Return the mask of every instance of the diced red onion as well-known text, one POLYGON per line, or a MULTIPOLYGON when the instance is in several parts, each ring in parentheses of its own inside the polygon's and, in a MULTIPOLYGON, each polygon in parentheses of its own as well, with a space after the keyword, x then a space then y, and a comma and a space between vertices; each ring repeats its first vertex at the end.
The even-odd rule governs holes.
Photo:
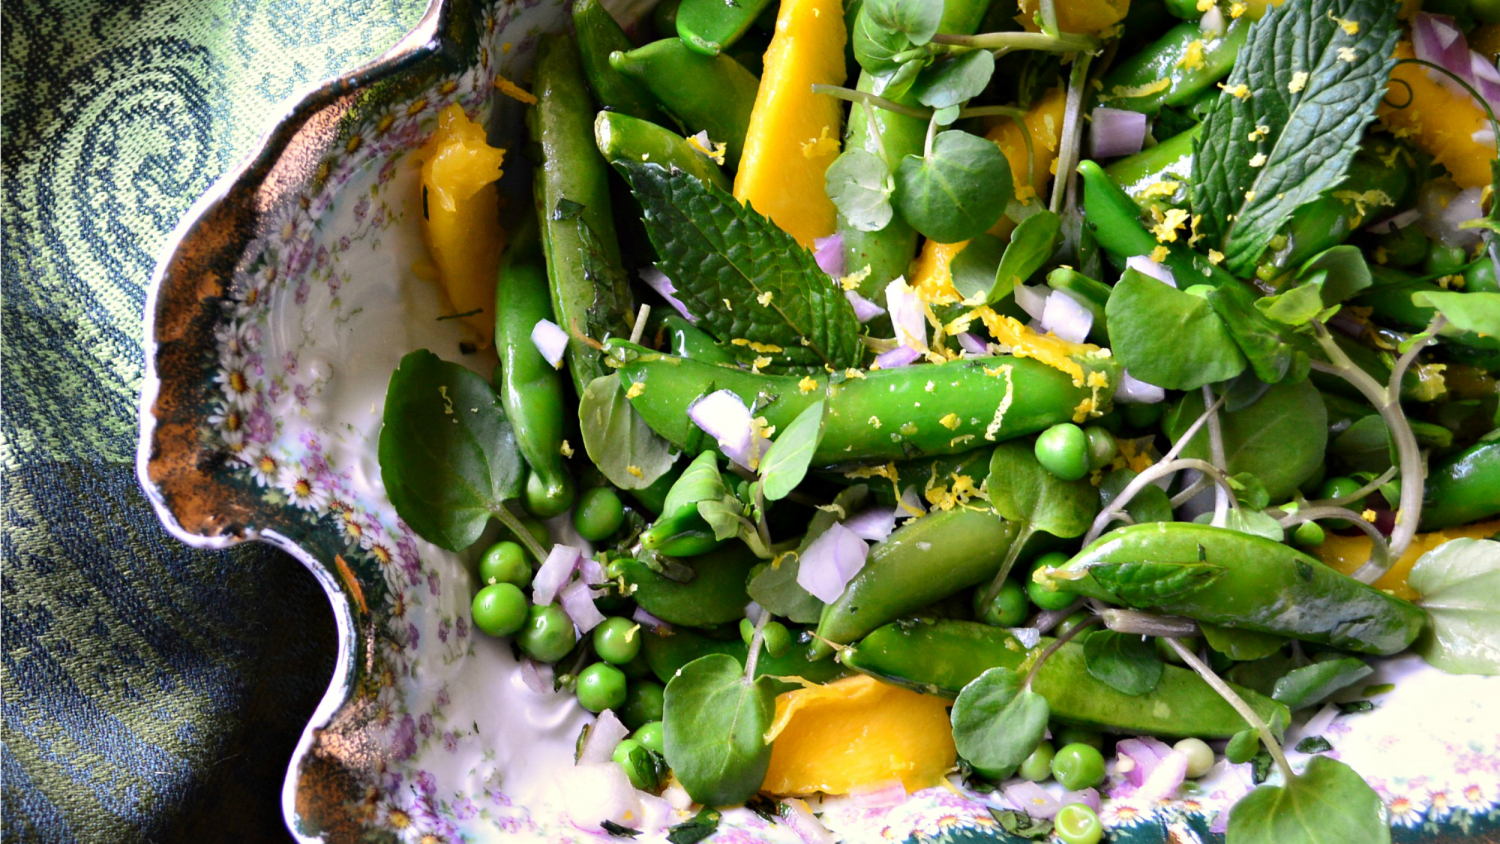
POLYGON ((1132 111, 1099 106, 1092 111, 1090 135, 1090 151, 1092 159, 1109 158, 1133 154, 1142 150, 1147 130, 1146 115, 1142 112, 1132 111))
POLYGON ((1127 269, 1131 269, 1163 282, 1174 288, 1178 287, 1173 274, 1170 268, 1145 256, 1135 256, 1127 259, 1127 269))
POLYGON ((908 796, 904 784, 898 779, 891 779, 852 788, 849 792, 850 800, 859 808, 865 810, 885 809, 897 806, 905 802, 908 796))
POLYGON ((637 607, 632 615, 632 619, 643 626, 652 628, 659 631, 670 631, 671 625, 661 619, 656 617, 642 608, 637 607))
POLYGON ((600 713, 589 729, 577 761, 579 765, 610 761, 617 745, 631 733, 611 710, 606 709, 600 713))
POLYGON ((1041 285, 1033 286, 1018 283, 1014 290, 1014 297, 1016 302, 1033 320, 1041 321, 1044 312, 1046 300, 1049 294, 1046 287, 1041 285))
POLYGON ((1047 610, 1036 613, 1028 627, 1037 631, 1038 636, 1045 635, 1057 626, 1082 605, 1084 599, 1080 598, 1067 607, 1060 610, 1047 610))
POLYGON ((597 586, 607 581, 603 565, 591 556, 583 556, 580 568, 583 582, 592 586, 597 586))
POLYGON ((826 237, 816 238, 814 242, 814 257, 819 267, 826 273, 837 278, 843 276, 845 272, 845 257, 843 239, 841 234, 836 233, 826 237))
POLYGON ((895 330, 895 338, 898 343, 920 351, 927 350, 927 323, 925 311, 925 305, 904 279, 898 277, 887 285, 885 289, 887 303, 886 307, 895 330))
POLYGON ((693 799, 679 783, 673 779, 667 787, 662 790, 662 796, 674 810, 682 811, 689 809, 694 803, 693 799))
POLYGON ((1215 834, 1223 834, 1227 832, 1227 824, 1230 813, 1230 808, 1225 808, 1218 811, 1210 825, 1209 832, 1215 834))
POLYGON ((875 542, 882 541, 894 531, 896 519, 896 507, 872 507, 844 521, 843 525, 864 540, 875 542))
POLYGON ((1312 736, 1325 735, 1340 714, 1336 706, 1332 704, 1326 704, 1298 731, 1299 739, 1312 736))
POLYGON ((530 336, 534 345, 546 360, 555 368, 559 367, 567 348, 569 340, 568 334, 554 323, 546 319, 541 319, 536 323, 530 336))
POLYGON ((659 295, 684 318, 693 324, 697 324, 697 319, 675 295, 676 291, 675 286, 669 278, 654 266, 641 269, 639 275, 642 281, 659 295))
POLYGON ((1216 38, 1220 36, 1226 31, 1226 22, 1219 6, 1215 5, 1199 19, 1200 33, 1216 38))
POLYGON ((1474 86, 1494 111, 1500 112, 1500 71, 1490 59, 1477 51, 1471 50, 1470 54, 1471 74, 1474 80, 1474 86))
POLYGON ((532 583, 534 603, 540 606, 551 604, 558 593, 567 582, 581 561, 582 553, 578 548, 566 545, 554 545, 534 577, 532 583))
POLYGON ((1482 213, 1480 204, 1481 188, 1459 190, 1448 180, 1430 182, 1422 187, 1418 200, 1422 229, 1428 236, 1450 246, 1470 247, 1479 241, 1479 233, 1474 230, 1460 229, 1462 223, 1479 217, 1482 213))
POLYGON ((1494 128, 1484 128, 1471 133, 1471 140, 1478 145, 1492 147, 1496 146, 1496 138, 1494 128))
POLYGON ((759 603, 752 601, 744 607, 744 617, 754 624, 758 623, 766 611, 759 603))
POLYGON ((825 603, 831 603, 837 600, 850 580, 863 568, 869 553, 869 545, 855 533, 841 524, 835 523, 811 543, 801 556, 797 580, 798 584, 825 603))
POLYGON ((594 590, 582 581, 575 581, 563 589, 560 595, 560 602, 565 612, 582 633, 587 633, 606 619, 594 604, 594 590))
POLYGON ((1005 799, 1012 807, 1034 818, 1049 819, 1053 818, 1063 805, 1040 785, 1034 782, 1022 780, 1005 787, 1002 792, 1005 799))
MULTIPOLYGON (((1420 12, 1413 19, 1411 24, 1413 47, 1416 58, 1438 65, 1472 84, 1472 70, 1467 42, 1462 32, 1451 17, 1420 12)), ((1448 78, 1441 74, 1433 74, 1441 83, 1448 78)))
POLYGON ((1133 797, 1149 805, 1173 796, 1186 778, 1188 760, 1185 753, 1178 751, 1172 751, 1156 765, 1144 782, 1135 792, 1133 797))
POLYGON ((563 810, 573 825, 582 830, 596 831, 606 820, 619 824, 637 817, 641 807, 638 796, 622 766, 607 760, 577 766, 566 770, 557 780, 556 787, 563 800, 563 810))
POLYGON ((1375 234, 1389 234, 1406 227, 1418 221, 1421 215, 1417 209, 1412 208, 1387 217, 1366 226, 1366 230, 1375 234))
POLYGON ((1061 807, 1074 804, 1082 804, 1097 812, 1101 809, 1101 799, 1097 790, 1093 788, 1087 788, 1082 790, 1065 792, 1058 801, 1061 807))
POLYGON ((1076 343, 1084 343, 1092 327, 1093 314, 1082 306, 1071 296, 1061 291, 1054 291, 1047 297, 1041 321, 1044 329, 1060 338, 1076 343))
POLYGON ((971 332, 962 332, 956 337, 959 344, 966 352, 976 356, 987 356, 989 352, 988 344, 983 338, 976 334, 971 332))
POLYGON ((914 487, 907 487, 902 491, 896 513, 898 519, 905 519, 918 517, 926 514, 926 505, 914 487))
POLYGON ((839 838, 831 833, 811 811, 803 800, 796 798, 790 798, 782 802, 784 808, 780 819, 797 834, 805 844, 837 844, 839 838))
POLYGON ((853 289, 844 291, 846 297, 853 307, 857 320, 861 323, 865 323, 887 312, 885 309, 865 298, 853 289))
POLYGON ((902 345, 894 348, 877 356, 874 362, 880 369, 887 369, 903 367, 911 364, 922 358, 922 352, 910 346, 902 345))
POLYGON ((729 390, 719 390, 694 402, 688 409, 688 415, 695 424, 715 439, 721 451, 738 465, 748 468, 752 434, 752 417, 749 409, 737 394, 729 390))
POLYGON ((1133 788, 1118 796, 1128 796, 1145 783, 1157 766, 1173 752, 1171 747, 1156 739, 1149 737, 1122 739, 1116 744, 1117 758, 1117 770, 1125 775, 1127 783, 1133 788))
POLYGON ((1165 391, 1161 388, 1135 378, 1126 371, 1122 371, 1121 379, 1114 396, 1115 401, 1125 403, 1135 403, 1150 404, 1164 401, 1165 391))
POLYGON ((642 816, 640 822, 633 827, 648 835, 655 835, 673 825, 672 806, 665 799, 646 792, 639 792, 638 797, 642 807, 642 816))
POLYGON ((520 677, 529 690, 538 694, 545 694, 554 691, 553 674, 553 668, 550 664, 539 663, 529 658, 523 658, 520 665, 520 677))

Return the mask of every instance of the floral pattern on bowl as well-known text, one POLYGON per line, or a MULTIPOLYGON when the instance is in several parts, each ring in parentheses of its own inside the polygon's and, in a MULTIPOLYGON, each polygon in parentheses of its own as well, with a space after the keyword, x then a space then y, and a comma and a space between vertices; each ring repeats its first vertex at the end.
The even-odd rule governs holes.
MULTIPOLYGON (((569 824, 549 783, 571 764, 573 743, 588 715, 568 696, 529 690, 507 645, 475 634, 467 619, 474 561, 423 542, 398 518, 383 494, 375 452, 386 380, 402 354, 424 346, 488 375, 495 356, 466 346, 458 320, 446 320, 435 288, 420 278, 427 257, 413 218, 421 210, 413 157, 444 107, 454 102, 516 144, 521 107, 495 91, 496 78, 524 79, 538 34, 563 24, 564 7, 556 0, 480 4, 436 2, 416 30, 382 59, 326 84, 290 108, 253 158, 194 205, 159 267, 147 309, 147 381, 142 397, 140 479, 169 529, 190 544, 215 547, 247 540, 269 541, 292 552, 320 578, 333 602, 341 641, 334 681, 292 758, 282 800, 288 824, 301 841, 599 841, 607 836, 569 824)), ((1314 723, 1339 755, 1369 777, 1386 803, 1399 842, 1494 837, 1500 817, 1500 681, 1442 676, 1407 657, 1382 667, 1381 675, 1402 680, 1371 714, 1315 716, 1314 723)), ((1004 801, 956 785, 925 790, 897 807, 869 808, 848 800, 824 801, 823 821, 847 841, 1005 841, 990 810, 1004 801)), ((1107 800, 1101 815, 1114 841, 1211 841, 1221 837, 1223 810, 1251 788, 1249 766, 1224 765, 1174 800, 1144 806, 1127 797, 1107 800)), ((789 828, 736 809, 714 841, 800 841, 789 828)))

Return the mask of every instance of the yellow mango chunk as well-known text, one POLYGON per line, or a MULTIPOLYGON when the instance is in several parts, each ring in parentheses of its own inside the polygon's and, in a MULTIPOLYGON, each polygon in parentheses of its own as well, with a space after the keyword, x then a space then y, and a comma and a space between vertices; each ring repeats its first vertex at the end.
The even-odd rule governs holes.
POLYGON ((770 762, 762 790, 776 795, 846 794, 861 787, 898 778, 909 792, 937 784, 957 760, 946 700, 879 683, 871 677, 862 675, 780 694, 776 702, 776 717, 766 737, 774 740, 770 762))
MULTIPOLYGON (((1413 565, 1421 556, 1449 540, 1461 538, 1481 539, 1490 537, 1500 530, 1500 519, 1487 522, 1418 534, 1401 558, 1395 562, 1383 576, 1372 584, 1376 588, 1388 591, 1395 596, 1407 600, 1417 599, 1417 594, 1406 582, 1413 565)), ((1329 533, 1322 544, 1313 553, 1328 566, 1346 574, 1351 574, 1370 559, 1372 542, 1365 534, 1347 536, 1329 533)))
MULTIPOLYGON (((1062 32, 1081 34, 1098 34, 1124 19, 1129 9, 1129 0, 1056 0, 1055 5, 1059 28, 1062 32)), ((1040 0, 1019 0, 1020 13, 1014 19, 1029 31, 1038 32, 1040 28, 1035 21, 1035 16, 1040 8, 1040 0)))
POLYGON ((473 313, 462 320, 477 336, 474 340, 481 349, 489 346, 493 339, 496 278, 499 259, 507 238, 498 218, 498 196, 493 183, 501 177, 505 150, 488 146, 483 127, 469 119, 456 103, 440 112, 436 130, 419 151, 423 197, 423 233, 451 313, 473 313))
MULTIPOLYGON (((1458 96, 1431 79, 1423 66, 1399 63, 1393 70, 1386 96, 1376 111, 1397 138, 1407 138, 1447 168, 1459 186, 1465 188, 1487 186, 1490 181, 1490 163, 1497 153, 1494 144, 1481 144, 1471 137, 1476 132, 1489 127, 1488 120, 1477 102, 1470 95, 1458 96), (1389 103, 1404 104, 1404 108, 1395 108, 1389 103)), ((1401 41, 1394 52, 1397 59, 1412 59, 1414 55, 1410 42, 1401 41)))
POLYGON ((825 191, 825 172, 839 154, 842 104, 831 96, 811 93, 812 84, 842 85, 845 79, 844 48, 846 37, 841 0, 784 0, 780 7, 775 32, 764 59, 764 70, 749 124, 743 152, 733 187, 733 196, 769 218, 809 249, 817 238, 833 234, 837 210, 825 191))
POLYGON ((962 297, 953 285, 950 266, 952 261, 968 244, 967 240, 951 244, 943 244, 929 239, 925 242, 909 272, 910 284, 924 302, 931 304, 949 304, 961 301, 962 297))
MULTIPOLYGON (((1045 195, 1052 178, 1052 171, 1060 143, 1066 98, 1064 90, 1060 87, 1052 89, 1031 105, 1022 121, 1032 140, 1033 159, 1030 172, 1027 171, 1028 154, 1023 134, 1017 121, 1002 117, 985 136, 999 146, 1010 165, 1016 200, 1024 205, 1036 202, 1045 195)), ((1007 238, 1016 224, 1003 215, 987 233, 1003 239, 1007 238)))

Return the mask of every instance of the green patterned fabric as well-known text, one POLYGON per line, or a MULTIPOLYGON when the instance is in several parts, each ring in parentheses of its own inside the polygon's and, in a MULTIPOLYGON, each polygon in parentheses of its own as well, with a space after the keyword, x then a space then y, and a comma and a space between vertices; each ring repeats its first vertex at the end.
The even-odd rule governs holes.
POLYGON ((330 678, 335 644, 331 611, 312 577, 290 558, 258 546, 218 554, 187 549, 163 531, 135 481, 136 408, 143 370, 141 317, 148 279, 172 229, 194 200, 251 150, 287 97, 383 51, 421 17, 423 0, 6 0, 3 21, 3 319, 0 324, 3 388, 0 430, 3 494, 3 568, 0 572, 3 835, 7 842, 286 841, 278 801, 287 758, 330 678))

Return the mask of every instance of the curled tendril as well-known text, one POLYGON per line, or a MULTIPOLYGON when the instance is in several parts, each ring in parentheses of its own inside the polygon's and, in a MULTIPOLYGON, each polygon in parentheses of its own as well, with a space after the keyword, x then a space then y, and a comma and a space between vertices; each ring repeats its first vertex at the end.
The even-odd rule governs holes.
POLYGON ((1395 110, 1404 110, 1412 105, 1414 98, 1414 91, 1409 83, 1404 80, 1396 78, 1391 78, 1388 82, 1392 85, 1399 85, 1405 88, 1407 96, 1406 101, 1399 105, 1392 102, 1387 97, 1382 99, 1382 103, 1395 110))
MULTIPOLYGON (((1463 88, 1477 103, 1487 116, 1493 130, 1500 136, 1500 122, 1486 100, 1477 90, 1461 77, 1449 69, 1435 63, 1419 58, 1399 59, 1396 65, 1409 64, 1418 65, 1441 73, 1463 88)), ((1410 90, 1409 84, 1402 82, 1410 90)))

